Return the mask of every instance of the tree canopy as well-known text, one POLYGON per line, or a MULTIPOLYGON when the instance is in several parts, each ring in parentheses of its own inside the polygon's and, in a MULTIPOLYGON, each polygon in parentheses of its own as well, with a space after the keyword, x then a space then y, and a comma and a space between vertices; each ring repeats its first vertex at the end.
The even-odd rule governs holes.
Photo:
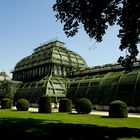
POLYGON ((56 0, 56 2, 53 6, 53 9, 56 13, 56 18, 61 21, 60 22, 64 24, 63 30, 68 37, 72 37, 73 36, 78 32, 80 24, 81 25, 82 25, 84 29, 91 39, 92 38, 93 38, 100 42, 102 41, 102 38, 109 26, 113 26, 115 24, 119 25, 120 27, 118 34, 118 36, 120 39, 120 46, 118 46, 121 51, 127 48, 128 52, 129 53, 125 56, 121 56, 118 60, 118 62, 122 64, 124 66, 129 69, 133 67, 133 63, 136 61, 138 53, 139 53, 138 50, 137 46, 140 41, 140 0, 56 0))

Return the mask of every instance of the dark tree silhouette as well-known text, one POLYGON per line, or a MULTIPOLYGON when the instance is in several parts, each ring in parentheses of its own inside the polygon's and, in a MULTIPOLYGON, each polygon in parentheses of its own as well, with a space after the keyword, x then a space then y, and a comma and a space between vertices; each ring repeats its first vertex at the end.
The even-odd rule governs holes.
POLYGON ((140 0, 56 0, 56 2, 53 6, 53 9, 56 13, 56 18, 61 21, 60 22, 64 24, 64 28, 63 29, 65 33, 68 37, 71 37, 75 35, 78 31, 80 25, 82 25, 84 29, 89 36, 90 38, 94 38, 95 39, 99 42, 101 42, 103 36, 106 32, 108 26, 112 26, 115 24, 119 25, 120 27, 119 31, 118 36, 120 39, 120 44, 119 48, 121 51, 125 49, 129 50, 127 55, 123 57, 121 56, 118 60, 118 62, 122 64, 124 66, 129 69, 133 67, 133 63, 137 60, 138 50, 137 46, 139 42, 140 44, 140 0))

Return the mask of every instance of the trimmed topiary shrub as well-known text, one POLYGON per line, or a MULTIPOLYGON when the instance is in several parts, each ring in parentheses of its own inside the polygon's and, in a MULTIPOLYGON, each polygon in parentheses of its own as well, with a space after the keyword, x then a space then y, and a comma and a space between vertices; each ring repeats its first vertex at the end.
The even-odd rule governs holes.
POLYGON ((16 105, 16 109, 19 111, 28 111, 29 109, 29 101, 28 100, 24 98, 21 98, 17 100, 16 105))
POLYGON ((75 109, 78 113, 83 114, 89 114, 91 112, 92 108, 92 103, 89 99, 85 98, 80 98, 80 100, 79 98, 75 104, 75 109))
POLYGON ((12 105, 13 101, 11 99, 7 98, 3 98, 1 101, 1 109, 11 109, 12 107, 12 105))
POLYGON ((60 99, 59 108, 59 112, 72 112, 72 101, 71 100, 67 98, 62 98, 64 99, 60 99))
POLYGON ((40 97, 39 104, 38 112, 41 113, 51 113, 52 112, 51 101, 51 97, 49 96, 44 95, 40 97))
POLYGON ((126 103, 120 100, 116 100, 112 102, 111 102, 109 106, 109 117, 116 118, 127 118, 128 116, 128 111, 126 103))

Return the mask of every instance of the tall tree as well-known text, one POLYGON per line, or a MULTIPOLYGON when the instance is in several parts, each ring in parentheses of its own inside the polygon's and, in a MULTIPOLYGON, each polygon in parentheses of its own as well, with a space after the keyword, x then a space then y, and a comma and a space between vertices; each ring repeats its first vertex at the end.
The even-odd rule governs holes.
POLYGON ((94 38, 95 39, 99 42, 101 42, 103 36, 106 32, 107 28, 116 24, 120 26, 118 36, 120 39, 120 44, 119 48, 121 51, 125 49, 129 50, 127 55, 123 57, 121 56, 118 60, 119 64, 120 63, 127 68, 130 69, 134 66, 133 65, 137 58, 138 52, 139 54, 137 46, 140 41, 140 0, 56 0, 56 2, 53 6, 53 9, 56 13, 56 18, 61 21, 60 22, 64 24, 64 28, 63 29, 65 33, 68 37, 73 36, 77 33, 80 25, 83 25, 83 27, 86 32, 89 36, 90 38, 94 38))

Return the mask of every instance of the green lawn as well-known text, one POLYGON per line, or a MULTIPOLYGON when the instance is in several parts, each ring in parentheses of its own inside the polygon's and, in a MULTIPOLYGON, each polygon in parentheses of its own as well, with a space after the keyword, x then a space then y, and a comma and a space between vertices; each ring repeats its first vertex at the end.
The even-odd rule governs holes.
POLYGON ((115 119, 104 116, 102 116, 91 114, 80 114, 72 113, 74 114, 54 112, 47 114, 43 114, 35 112, 27 111, 20 111, 4 109, 0 109, 0 133, 1 137, 9 138, 14 138, 14 140, 19 139, 34 139, 32 138, 40 139, 46 137, 45 140, 49 139, 74 140, 82 140, 97 139, 95 140, 103 139, 112 140, 110 139, 117 140, 127 140, 131 139, 135 140, 140 139, 140 119, 138 118, 129 118, 115 119))

